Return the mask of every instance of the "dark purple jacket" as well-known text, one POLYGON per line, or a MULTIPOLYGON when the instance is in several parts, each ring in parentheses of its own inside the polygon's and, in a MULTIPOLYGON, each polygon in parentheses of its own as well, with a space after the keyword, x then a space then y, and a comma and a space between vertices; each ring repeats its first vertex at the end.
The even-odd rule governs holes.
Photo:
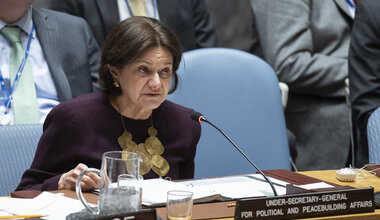
MULTIPOLYGON (((16 190, 34 189, 39 190, 57 190, 58 182, 62 174, 76 167, 79 162, 91 167, 100 169, 102 154, 107 151, 121 150, 116 139, 123 133, 123 127, 120 115, 111 105, 105 92, 94 92, 62 103, 54 108, 49 114, 44 124, 44 130, 30 169, 26 170, 19 185, 16 190)), ((165 100, 158 108, 153 111, 153 123, 158 132, 157 136, 165 147, 165 152, 161 155, 169 162, 170 168, 168 175, 172 179, 183 179, 194 178, 194 159, 196 151, 196 146, 199 140, 201 131, 200 124, 189 118, 192 110, 165 100)), ((138 144, 144 142, 149 136, 147 132, 151 124, 150 118, 145 120, 135 120, 124 117, 126 128, 132 135, 134 141, 138 144)), ((143 177, 146 179, 159 177, 152 171, 143 177)))

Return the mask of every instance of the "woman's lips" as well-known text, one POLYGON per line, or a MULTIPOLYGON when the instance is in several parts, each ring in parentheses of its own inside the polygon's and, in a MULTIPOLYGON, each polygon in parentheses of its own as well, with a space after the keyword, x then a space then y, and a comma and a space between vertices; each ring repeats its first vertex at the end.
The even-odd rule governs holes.
POLYGON ((146 93, 145 95, 153 97, 161 96, 161 94, 159 93, 146 93))

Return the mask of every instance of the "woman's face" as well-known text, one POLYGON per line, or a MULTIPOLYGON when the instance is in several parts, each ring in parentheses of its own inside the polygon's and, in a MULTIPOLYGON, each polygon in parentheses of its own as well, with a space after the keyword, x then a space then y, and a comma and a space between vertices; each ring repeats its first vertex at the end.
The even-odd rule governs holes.
POLYGON ((112 67, 111 72, 114 78, 116 78, 120 85, 122 92, 121 97, 127 104, 130 108, 134 108, 137 110, 142 110, 147 111, 152 110, 160 106, 161 103, 164 102, 168 93, 173 72, 173 58, 170 52, 166 48, 160 47, 153 47, 148 49, 137 58, 135 62, 125 65, 123 68, 119 69, 112 67))

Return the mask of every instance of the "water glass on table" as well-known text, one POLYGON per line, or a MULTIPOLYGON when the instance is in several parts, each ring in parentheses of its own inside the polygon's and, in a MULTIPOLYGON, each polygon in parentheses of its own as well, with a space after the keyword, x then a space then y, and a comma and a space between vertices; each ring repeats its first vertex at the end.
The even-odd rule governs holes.
POLYGON ((142 178, 139 174, 139 170, 141 158, 139 155, 131 152, 121 151, 110 151, 103 153, 101 169, 89 168, 86 170, 82 171, 77 180, 76 187, 76 192, 78 197, 88 211, 94 215, 106 215, 126 213, 138 211, 140 208, 141 195, 140 194, 140 186, 142 178), (90 172, 97 173, 101 178, 99 193, 98 207, 91 207, 85 200, 83 196, 80 184, 83 176, 90 172))
POLYGON ((193 197, 193 193, 189 191, 186 191, 174 190, 172 191, 168 191, 167 196, 167 219, 170 220, 191 220, 192 215, 193 197))

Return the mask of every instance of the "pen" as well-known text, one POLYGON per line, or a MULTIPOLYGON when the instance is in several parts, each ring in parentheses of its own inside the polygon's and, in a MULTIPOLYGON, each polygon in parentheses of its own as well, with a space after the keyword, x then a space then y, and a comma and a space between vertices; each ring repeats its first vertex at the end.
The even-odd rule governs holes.
POLYGON ((230 208, 231 207, 235 207, 236 205, 236 203, 231 203, 227 204, 227 207, 230 208))
POLYGON ((0 219, 20 219, 29 218, 38 217, 42 217, 45 215, 39 215, 35 214, 37 215, 18 215, 4 216, 0 216, 0 219))

